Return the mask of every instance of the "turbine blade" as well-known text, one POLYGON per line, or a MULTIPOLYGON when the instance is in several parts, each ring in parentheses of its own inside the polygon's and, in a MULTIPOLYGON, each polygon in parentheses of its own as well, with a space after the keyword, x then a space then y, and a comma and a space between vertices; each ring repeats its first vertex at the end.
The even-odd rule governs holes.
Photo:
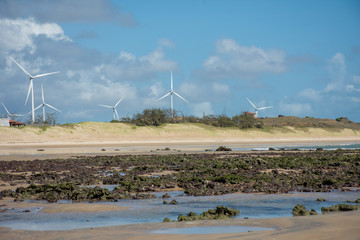
POLYGON ((16 61, 10 56, 11 60, 16 63, 19 68, 27 75, 31 78, 33 78, 29 72, 24 68, 16 61))
POLYGON ((252 106, 256 109, 257 109, 257 108, 253 102, 251 101, 246 97, 246 98, 252 106))
POLYGON ((171 91, 173 91, 173 80, 172 71, 171 74, 171 91))
MULTIPOLYGON (((41 107, 42 106, 44 105, 42 104, 39 105, 39 106, 34 109, 34 111, 35 111, 41 107)), ((31 111, 30 113, 32 113, 31 111)))
POLYGON ((62 112, 49 104, 45 103, 45 105, 59 112, 62 112))
POLYGON ((119 116, 117 110, 114 108, 115 113, 117 118, 117 120, 119 120, 119 116))
POLYGON ((158 101, 159 101, 164 98, 168 96, 173 92, 171 91, 169 92, 157 100, 158 101))
POLYGON ((33 81, 31 78, 30 81, 28 92, 25 103, 26 106, 31 90, 33 86, 33 81))
POLYGON ((111 106, 99 104, 99 106, 105 107, 108 108, 114 108, 111 106))
POLYGON ((180 98, 184 101, 188 103, 189 103, 187 100, 175 92, 173 92, 176 96, 180 98))
POLYGON ((9 116, 10 115, 11 115, 8 110, 2 102, 2 104, 9 116))
POLYGON ((41 84, 42 96, 42 102, 45 103, 44 97, 43 84, 41 84))
POLYGON ((124 97, 123 97, 116 103, 117 104, 113 107, 116 108, 118 104, 122 101, 124 97))
POLYGON ((58 72, 52 72, 50 73, 46 73, 37 75, 32 78, 35 78, 42 77, 50 75, 60 73, 58 72))
POLYGON ((270 106, 268 107, 264 107, 257 109, 260 110, 264 110, 265 109, 272 108, 274 106, 270 106))

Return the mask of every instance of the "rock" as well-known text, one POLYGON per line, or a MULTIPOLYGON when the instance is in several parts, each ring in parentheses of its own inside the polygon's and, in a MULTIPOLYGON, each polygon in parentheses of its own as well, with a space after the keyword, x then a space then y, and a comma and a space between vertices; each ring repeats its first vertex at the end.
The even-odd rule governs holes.
POLYGON ((317 200, 315 200, 320 202, 327 201, 325 199, 321 198, 317 198, 317 200))
POLYGON ((360 210, 360 205, 341 204, 339 204, 329 207, 323 207, 321 208, 321 212, 324 213, 340 211, 349 211, 360 210))
POLYGON ((163 199, 172 197, 167 193, 163 195, 162 196, 163 199))
POLYGON ((168 204, 177 205, 179 203, 174 199, 168 204))
POLYGON ((225 146, 220 146, 215 150, 218 151, 232 151, 232 149, 225 146))
POLYGON ((303 205, 299 204, 295 206, 292 211, 293 216, 305 216, 310 215, 310 213, 303 205))
POLYGON ((173 222, 175 221, 168 218, 164 218, 163 222, 173 222))

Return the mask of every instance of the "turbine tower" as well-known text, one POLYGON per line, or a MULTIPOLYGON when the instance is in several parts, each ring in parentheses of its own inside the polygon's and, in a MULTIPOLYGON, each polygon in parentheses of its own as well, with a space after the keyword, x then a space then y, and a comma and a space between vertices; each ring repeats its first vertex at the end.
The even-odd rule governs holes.
POLYGON ((41 85, 42 95, 42 103, 32 111, 35 111, 41 107, 44 109, 42 109, 43 111, 43 122, 45 122, 45 106, 49 107, 61 113, 61 111, 52 106, 45 102, 43 87, 43 85, 41 85))
POLYGON ((32 121, 34 124, 35 120, 35 116, 34 111, 35 111, 34 106, 34 98, 33 83, 33 79, 50 75, 55 74, 60 72, 55 72, 40 74, 33 76, 23 67, 16 61, 11 57, 10 57, 12 61, 14 61, 19 68, 29 77, 30 81, 27 97, 25 103, 26 106, 29 96, 31 91, 32 105, 32 112, 31 110, 32 116, 32 121))
POLYGON ((256 105, 246 97, 246 98, 255 110, 255 116, 257 119, 258 115, 258 111, 270 108, 272 108, 272 106, 258 108, 257 106, 256 108, 256 105))
POLYGON ((4 104, 5 103, 1 103, 3 106, 9 117, 9 118, 23 116, 25 115, 19 114, 14 114, 16 113, 11 114, 8 110, 4 104))
POLYGON ((99 106, 100 106, 113 109, 113 120, 116 120, 116 117, 119 122, 119 116, 117 111, 116 108, 121 101, 122 101, 124 97, 123 97, 113 106, 111 106, 99 104, 99 106))
POLYGON ((159 101, 164 98, 170 95, 171 112, 172 119, 174 117, 173 108, 173 94, 175 95, 184 101, 188 103, 189 103, 189 102, 173 90, 173 82, 172 71, 171 74, 171 90, 166 94, 157 100, 158 101, 159 101))

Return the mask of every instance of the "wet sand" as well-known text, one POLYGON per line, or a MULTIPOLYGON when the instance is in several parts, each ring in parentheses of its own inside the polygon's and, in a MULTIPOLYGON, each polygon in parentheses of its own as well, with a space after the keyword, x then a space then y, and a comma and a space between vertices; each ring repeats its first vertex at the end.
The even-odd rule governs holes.
POLYGON ((299 138, 277 139, 230 139, 226 140, 208 139, 203 139, 199 140, 193 139, 184 139, 164 141, 165 140, 151 141, 140 140, 136 141, 120 141, 116 142, 110 141, 68 142, 66 141, 34 143, 0 143, 0 160, 23 160, 69 158, 80 156, 113 155, 142 154, 163 154, 186 153, 195 153, 204 152, 210 149, 214 150, 219 146, 226 146, 232 148, 246 148, 269 147, 294 146, 317 145, 326 145, 347 144, 360 143, 360 138, 354 137, 348 137, 346 138, 323 138, 319 139, 313 138, 299 138), (165 150, 167 148, 170 150, 165 150))
POLYGON ((0 239, 55 239, 130 239, 134 240, 141 239, 172 239, 176 240, 191 239, 197 240, 226 239, 242 239, 246 240, 255 239, 298 240, 309 239, 336 240, 334 239, 351 240, 359 239, 360 233, 360 211, 339 213, 324 215, 299 217, 264 219, 243 219, 216 221, 205 221, 172 223, 155 223, 128 225, 109 227, 82 229, 63 231, 28 231, 12 230, 5 228, 0 228, 0 239), (274 228, 275 230, 258 231, 241 233, 221 234, 153 234, 149 231, 161 229, 173 228, 196 227, 206 226, 252 226, 259 227, 274 228))

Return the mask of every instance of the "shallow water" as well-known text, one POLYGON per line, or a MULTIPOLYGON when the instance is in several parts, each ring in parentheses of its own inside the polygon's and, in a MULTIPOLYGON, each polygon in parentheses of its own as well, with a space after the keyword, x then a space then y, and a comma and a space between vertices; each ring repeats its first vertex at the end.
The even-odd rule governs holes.
MULTIPOLYGON (((353 201, 360 198, 360 192, 336 192, 327 193, 302 193, 280 194, 231 194, 227 195, 202 197, 184 196, 182 192, 169 192, 172 198, 166 199, 169 203, 173 198, 178 201, 179 205, 164 205, 161 196, 166 193, 154 193, 159 197, 155 199, 139 200, 121 200, 118 202, 100 202, 103 204, 111 204, 130 208, 126 210, 110 212, 86 213, 60 213, 52 214, 39 212, 40 208, 13 209, 0 213, 0 226, 7 227, 18 230, 63 230, 131 224, 141 223, 160 222, 167 217, 173 220, 177 219, 178 215, 193 212, 199 214, 210 209, 214 209, 220 205, 240 210, 240 214, 235 218, 263 218, 286 217, 292 216, 292 208, 298 204, 302 204, 308 209, 312 208, 321 214, 321 207, 326 207, 341 203, 346 203, 346 199, 353 201), (316 198, 323 198, 327 200, 326 202, 317 202, 316 198), (31 212, 22 212, 27 209, 31 212)), ((71 201, 62 201, 61 204, 71 203, 71 201)))
POLYGON ((239 148, 234 148, 231 150, 244 151, 254 150, 259 151, 268 151, 271 146, 274 150, 278 150, 282 148, 286 150, 296 149, 303 150, 315 150, 318 148, 322 148, 325 150, 333 150, 342 149, 346 150, 347 149, 349 150, 360 149, 360 144, 358 143, 354 143, 350 144, 342 144, 322 145, 312 145, 314 144, 308 145, 285 145, 269 146, 269 144, 264 145, 255 147, 239 148))

